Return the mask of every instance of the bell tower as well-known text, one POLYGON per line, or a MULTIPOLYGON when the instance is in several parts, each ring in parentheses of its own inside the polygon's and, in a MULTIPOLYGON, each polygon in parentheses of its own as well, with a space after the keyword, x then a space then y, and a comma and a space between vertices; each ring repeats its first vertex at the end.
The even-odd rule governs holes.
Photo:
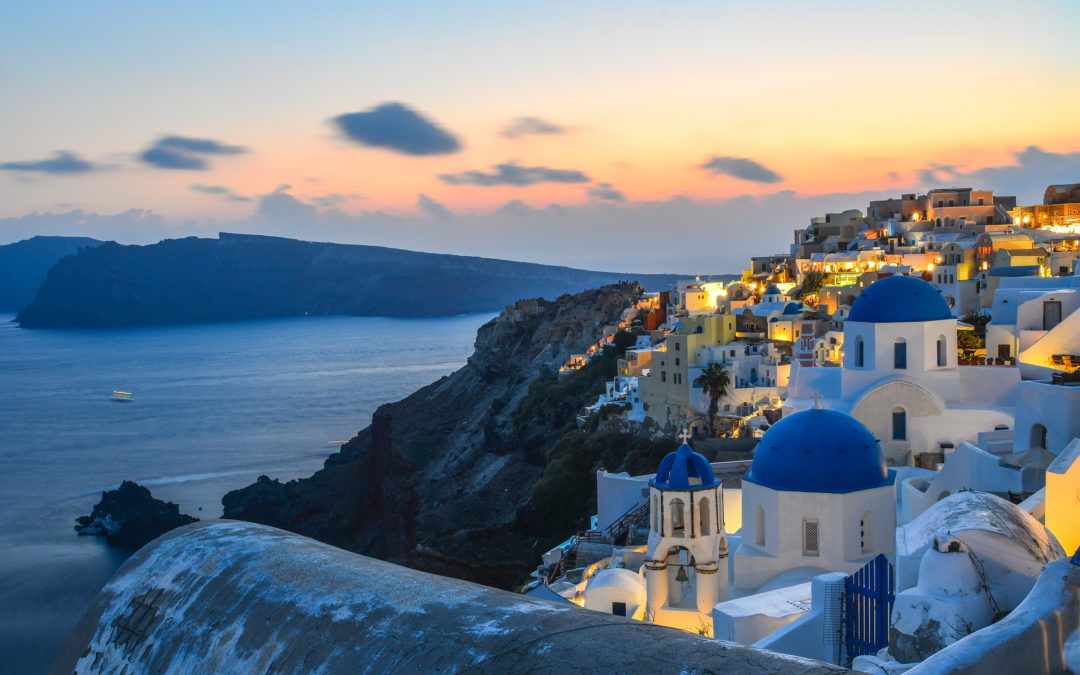
POLYGON ((645 559, 647 604, 646 621, 655 621, 659 611, 690 612, 704 615, 710 621, 712 606, 728 597, 728 550, 723 518, 722 481, 716 478, 708 461, 688 446, 689 432, 684 430, 680 447, 662 460, 656 475, 650 482, 650 530, 645 559))

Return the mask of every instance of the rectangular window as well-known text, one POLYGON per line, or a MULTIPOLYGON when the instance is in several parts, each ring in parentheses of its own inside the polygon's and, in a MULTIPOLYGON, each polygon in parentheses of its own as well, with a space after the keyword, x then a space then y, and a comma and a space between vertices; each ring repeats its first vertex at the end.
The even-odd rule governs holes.
POLYGON ((906 440, 906 413, 902 410, 897 410, 892 413, 892 436, 893 440, 906 440))
POLYGON ((675 351, 680 351, 680 343, 676 342, 675 345, 675 351))
POLYGON ((894 369, 906 369, 906 342, 896 342, 894 345, 894 369))
POLYGON ((612 614, 618 616, 626 616, 626 602, 612 602, 612 614))
POLYGON ((661 371, 661 380, 662 382, 666 382, 666 371, 661 371))
POLYGON ((999 359, 1003 359, 1010 358, 1010 345, 1006 344, 998 344, 997 354, 999 359))
POLYGON ((677 357, 675 360, 675 366, 679 366, 680 364, 680 359, 677 357))

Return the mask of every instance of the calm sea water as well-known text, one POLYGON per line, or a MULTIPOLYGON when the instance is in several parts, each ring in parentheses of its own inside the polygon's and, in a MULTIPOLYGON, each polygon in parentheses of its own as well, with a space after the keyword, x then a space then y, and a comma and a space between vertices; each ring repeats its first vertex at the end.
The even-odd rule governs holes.
POLYGON ((93 537, 77 537, 72 529, 76 516, 87 514, 102 492, 129 478, 149 487, 156 497, 179 503, 182 511, 203 518, 221 517, 220 496, 265 474, 285 480, 311 474, 343 442, 368 425, 377 405, 398 399, 462 366, 471 352, 476 331, 492 314, 430 319, 329 317, 115 330, 47 331, 19 329, 9 314, 0 317, 0 672, 44 672, 83 612, 126 556, 93 537), (109 400, 113 389, 133 392, 133 402, 120 403, 109 400))

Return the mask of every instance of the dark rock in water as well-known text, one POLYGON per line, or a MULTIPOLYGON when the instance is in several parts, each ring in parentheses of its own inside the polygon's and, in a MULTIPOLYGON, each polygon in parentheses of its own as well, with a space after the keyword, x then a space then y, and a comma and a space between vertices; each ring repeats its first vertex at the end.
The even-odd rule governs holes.
POLYGON ((77 518, 75 529, 81 535, 105 535, 111 544, 136 548, 177 527, 198 521, 198 519, 181 513, 177 504, 155 499, 147 488, 131 481, 124 481, 117 490, 103 492, 101 501, 94 507, 90 515, 77 518))

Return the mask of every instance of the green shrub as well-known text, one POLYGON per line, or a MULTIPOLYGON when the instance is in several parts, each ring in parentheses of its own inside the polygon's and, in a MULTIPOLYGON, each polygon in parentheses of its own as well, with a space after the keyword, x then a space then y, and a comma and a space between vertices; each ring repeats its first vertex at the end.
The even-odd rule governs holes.
POLYGON ((654 472, 662 458, 677 447, 675 440, 666 438, 656 442, 628 434, 612 432, 591 435, 576 429, 563 435, 548 451, 546 468, 532 490, 533 502, 545 530, 545 534, 563 535, 572 530, 584 519, 596 511, 595 470, 602 467, 614 472, 625 471, 635 476, 654 472))

